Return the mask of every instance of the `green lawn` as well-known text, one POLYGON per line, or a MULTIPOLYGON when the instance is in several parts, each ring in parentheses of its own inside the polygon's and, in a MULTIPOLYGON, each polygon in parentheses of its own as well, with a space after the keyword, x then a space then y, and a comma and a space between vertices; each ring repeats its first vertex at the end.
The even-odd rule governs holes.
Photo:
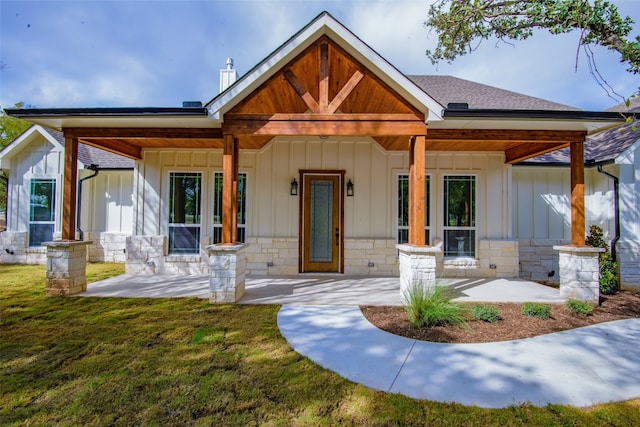
MULTIPOLYGON (((542 408, 518 406, 495 410, 416 400, 397 395, 374 391, 352 383, 318 366, 293 351, 281 336, 276 325, 277 306, 218 306, 199 299, 129 299, 44 296, 44 267, 0 265, 0 425, 302 425, 333 424, 464 426, 559 425, 629 426, 640 424, 640 399, 583 409, 555 405, 542 408)), ((122 272, 122 265, 92 264, 88 266, 89 281, 122 272)))

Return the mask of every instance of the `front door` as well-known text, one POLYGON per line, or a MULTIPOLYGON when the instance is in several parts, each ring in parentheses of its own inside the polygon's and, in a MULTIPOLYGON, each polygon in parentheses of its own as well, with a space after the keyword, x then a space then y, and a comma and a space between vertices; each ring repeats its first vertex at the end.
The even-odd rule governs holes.
POLYGON ((302 237, 300 244, 301 257, 300 272, 334 272, 339 273, 343 271, 343 263, 342 259, 343 249, 343 223, 342 212, 343 192, 342 192, 344 172, 315 172, 301 171, 301 178, 302 185, 301 204, 302 211, 300 236, 302 237))

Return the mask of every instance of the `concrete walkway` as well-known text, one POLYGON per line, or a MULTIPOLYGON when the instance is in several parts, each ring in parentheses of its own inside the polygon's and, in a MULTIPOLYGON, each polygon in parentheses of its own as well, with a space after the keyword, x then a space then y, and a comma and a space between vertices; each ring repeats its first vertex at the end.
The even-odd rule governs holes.
POLYGON ((496 408, 528 402, 539 407, 550 403, 571 405, 580 407, 610 401, 619 401, 640 397, 640 353, 637 349, 640 338, 640 319, 621 320, 517 341, 474 344, 445 344, 424 342, 397 336, 377 329, 365 319, 358 307, 336 306, 308 306, 284 305, 278 315, 278 325, 283 335, 295 350, 322 366, 350 380, 384 392, 398 393, 414 398, 496 408))
MULTIPOLYGON (((295 276, 272 276, 264 277, 254 276, 246 278, 246 295, 241 299, 240 304, 350 305, 400 305, 399 277, 352 277, 339 275, 302 274, 295 276)), ((89 284, 88 289, 82 296, 166 298, 173 297, 189 297, 208 298, 209 292, 208 276, 183 276, 125 274, 89 284)), ((449 285, 457 295, 456 299, 460 301, 537 302, 559 303, 564 302, 557 289, 520 279, 443 279, 438 282, 449 285)))

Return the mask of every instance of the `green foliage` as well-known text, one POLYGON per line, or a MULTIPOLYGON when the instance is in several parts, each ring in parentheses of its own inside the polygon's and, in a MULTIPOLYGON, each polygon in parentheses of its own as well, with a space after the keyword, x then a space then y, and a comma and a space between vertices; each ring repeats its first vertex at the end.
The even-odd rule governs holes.
MULTIPOLYGON (((28 129, 31 123, 6 115, 3 109, 0 112, 0 149, 6 146, 10 143, 27 129, 28 129)), ((23 108, 25 103, 19 102, 11 108, 23 108)))
POLYGON ((407 296, 407 302, 405 309, 409 322, 419 328, 427 326, 441 326, 446 325, 463 326, 467 326, 465 318, 465 308, 459 304, 452 301, 453 295, 448 286, 437 285, 427 290, 422 284, 414 284, 407 296))
MULTIPOLYGON (((105 425, 262 425, 285 426, 293 425, 458 426, 564 425, 568 426, 633 425, 639 417, 639 399, 580 408, 556 404, 539 407, 527 404, 492 409, 411 398, 395 393, 382 393, 344 379, 295 352, 280 334, 276 321, 279 306, 259 305, 211 305, 205 300, 194 298, 128 298, 44 297, 45 266, 0 264, 0 385, 0 424, 8 426, 105 425)), ((87 264, 88 277, 99 278, 122 269, 105 264, 87 264)))
MULTIPOLYGON (((31 125, 28 122, 6 115, 3 109, 0 109, 0 151, 9 144, 27 129, 31 125)), ((5 173, 0 171, 0 210, 6 210, 6 186, 7 182, 5 173)), ((13 108, 23 108, 24 103, 20 102, 20 103, 15 104, 13 108)))
POLYGON ((603 229, 596 225, 590 225, 589 234, 585 239, 585 243, 590 246, 604 248, 605 252, 599 254, 599 266, 600 274, 599 281, 601 293, 609 295, 616 293, 618 288, 618 263, 613 261, 611 253, 609 251, 609 246, 603 237, 603 229))
POLYGON ((569 299, 565 304, 565 308, 572 313, 587 316, 593 313, 593 306, 586 301, 579 300, 573 299, 569 299))
POLYGON ((488 305, 478 305, 480 304, 472 306, 472 314, 474 318, 480 320, 491 323, 494 323, 501 319, 500 312, 498 308, 494 306, 488 305))
POLYGON ((543 0, 539 1, 523 0, 508 1, 500 0, 480 0, 470 1, 448 0, 438 0, 431 5, 425 26, 435 31, 438 36, 438 45, 434 51, 427 50, 427 56, 435 63, 441 60, 451 61, 476 49, 481 41, 493 36, 501 40, 523 40, 531 37, 536 29, 546 29, 553 34, 568 33, 577 29, 581 35, 579 43, 583 45, 596 44, 618 52, 623 63, 627 63, 629 73, 640 73, 640 35, 633 39, 628 38, 632 31, 633 20, 629 17, 621 17, 616 6, 605 0, 543 0))
POLYGON ((549 319, 551 312, 551 306, 547 304, 539 303, 528 302, 523 304, 522 309, 522 313, 528 317, 537 317, 543 319, 549 319))

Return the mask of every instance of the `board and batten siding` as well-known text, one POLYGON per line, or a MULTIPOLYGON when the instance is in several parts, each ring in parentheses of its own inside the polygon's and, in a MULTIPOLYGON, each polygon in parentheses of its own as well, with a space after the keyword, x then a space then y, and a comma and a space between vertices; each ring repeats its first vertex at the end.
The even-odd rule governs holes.
MULTIPOLYGON (((299 225, 299 196, 289 195, 290 184, 293 178, 299 181, 299 170, 345 170, 345 181, 351 179, 354 184, 354 196, 344 198, 345 239, 396 239, 397 174, 408 173, 408 152, 387 151, 371 138, 310 138, 276 137, 260 150, 240 150, 239 171, 247 174, 247 238, 297 238, 299 225)), ((443 176, 448 175, 473 175, 477 177, 477 239, 511 239, 511 167, 504 164, 503 153, 472 153, 426 152, 426 173, 431 176, 432 190, 431 204, 433 238, 441 238, 443 218, 443 176)), ((212 195, 213 173, 222 171, 222 149, 204 150, 145 150, 143 159, 137 163, 134 178, 134 235, 166 235, 168 224, 168 177, 170 172, 199 172, 203 174, 202 227, 203 245, 207 245, 212 236, 212 195)))
MULTIPOLYGON (((537 240, 570 241, 571 235, 570 167, 516 166, 513 169, 513 233, 515 239, 533 239, 537 240)), ((586 233, 591 224, 600 225, 605 231, 605 238, 612 238, 608 230, 613 230, 613 185, 610 179, 598 173, 595 168, 587 168, 585 172, 585 209, 586 233)), ((616 166, 609 166, 604 169, 616 175, 616 166)))
MULTIPOLYGON (((83 190, 81 220, 82 230, 86 232, 102 232, 131 234, 133 227, 133 199, 132 195, 133 181, 133 174, 132 170, 105 171, 101 170, 97 176, 83 182, 83 190)), ((81 177, 88 175, 83 173, 81 177)))
POLYGON ((7 221, 7 230, 18 231, 29 231, 30 200, 30 184, 32 179, 56 179, 55 231, 59 231, 61 227, 61 217, 62 209, 61 202, 64 162, 64 153, 44 138, 38 138, 22 150, 11 162, 16 166, 11 169, 9 177, 8 201, 7 210, 8 214, 7 221))

